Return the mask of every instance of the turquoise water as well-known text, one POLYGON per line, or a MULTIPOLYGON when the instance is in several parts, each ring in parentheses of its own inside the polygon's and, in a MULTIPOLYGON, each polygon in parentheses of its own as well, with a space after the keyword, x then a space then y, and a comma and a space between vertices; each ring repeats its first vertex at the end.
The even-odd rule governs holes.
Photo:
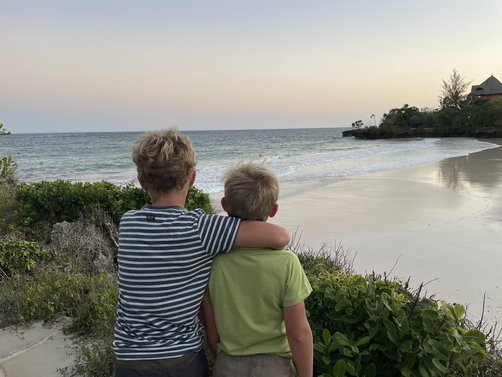
MULTIPOLYGON (((357 140, 353 138, 342 138, 343 127, 310 129, 198 131, 182 132, 191 138, 196 149, 198 174, 196 186, 211 194, 222 190, 222 177, 226 169, 241 160, 262 160, 268 162, 280 177, 281 182, 294 184, 322 184, 369 172, 397 170, 492 148, 494 144, 467 138, 377 140, 357 140)), ((135 181, 135 167, 131 160, 131 147, 141 132, 114 132, 110 133, 71 133, 15 134, 0 138, 0 156, 11 154, 18 165, 18 175, 23 181, 34 182, 44 180, 65 179, 73 181, 89 181, 106 180, 121 184, 135 181)))

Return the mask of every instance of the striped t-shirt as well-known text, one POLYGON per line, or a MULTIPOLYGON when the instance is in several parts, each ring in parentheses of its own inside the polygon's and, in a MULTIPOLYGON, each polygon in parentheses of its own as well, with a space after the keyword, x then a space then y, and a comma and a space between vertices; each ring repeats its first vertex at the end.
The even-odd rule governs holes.
POLYGON ((163 207, 147 205, 140 210, 130 211, 123 215, 120 225, 118 260, 119 270, 119 296, 113 345, 116 356, 119 360, 158 359, 177 357, 187 352, 199 350, 202 345, 202 328, 198 315, 199 308, 207 283, 214 256, 219 252, 226 252, 232 248, 241 222, 238 218, 207 214, 202 210, 189 211, 179 207, 163 207))

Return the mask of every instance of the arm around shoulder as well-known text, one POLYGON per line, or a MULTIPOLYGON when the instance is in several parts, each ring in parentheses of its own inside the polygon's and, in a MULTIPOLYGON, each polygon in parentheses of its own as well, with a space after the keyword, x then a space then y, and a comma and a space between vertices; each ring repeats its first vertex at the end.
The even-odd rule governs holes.
POLYGON ((241 223, 234 245, 240 247, 248 247, 267 248, 280 249, 284 248, 290 241, 290 236, 288 230, 280 226, 262 221, 250 221, 246 220, 241 222, 241 223))
POLYGON ((297 369, 299 377, 312 377, 313 373, 313 339, 311 329, 307 319, 304 302, 302 300, 300 303, 283 308, 283 313, 286 329, 286 333, 292 354, 294 363, 297 369))

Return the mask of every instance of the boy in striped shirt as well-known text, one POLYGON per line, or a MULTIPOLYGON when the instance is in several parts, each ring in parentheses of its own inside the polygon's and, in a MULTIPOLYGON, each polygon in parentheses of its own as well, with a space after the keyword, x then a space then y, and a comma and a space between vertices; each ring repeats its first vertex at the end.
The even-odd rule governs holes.
POLYGON ((258 221, 242 221, 238 218, 207 214, 202 210, 188 211, 184 207, 189 188, 195 181, 195 154, 189 139, 172 129, 164 131, 147 133, 136 142, 133 149, 133 160, 137 167, 138 179, 142 187, 151 196, 151 204, 124 214, 120 223, 118 260, 119 270, 119 294, 113 346, 116 356, 115 377, 207 376, 208 366, 202 346, 203 332, 199 317, 199 309, 207 283, 214 256, 219 253, 228 251, 235 246, 282 248, 289 242, 289 233, 284 228, 258 221))

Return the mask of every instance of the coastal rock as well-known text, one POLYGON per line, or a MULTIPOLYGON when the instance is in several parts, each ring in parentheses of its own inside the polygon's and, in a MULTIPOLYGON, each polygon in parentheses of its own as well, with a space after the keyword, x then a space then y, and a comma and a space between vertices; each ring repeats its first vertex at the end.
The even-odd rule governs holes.
POLYGON ((378 139, 401 138, 414 138, 418 137, 422 138, 433 137, 466 137, 489 138, 502 138, 502 129, 491 127, 485 127, 475 131, 468 130, 460 131, 437 128, 426 127, 410 128, 388 128, 374 127, 355 129, 343 132, 343 137, 352 136, 361 139, 378 139))
POLYGON ((475 137, 484 138, 502 138, 502 131, 501 129, 497 129, 494 127, 485 127, 481 129, 477 131, 476 130, 475 137))

